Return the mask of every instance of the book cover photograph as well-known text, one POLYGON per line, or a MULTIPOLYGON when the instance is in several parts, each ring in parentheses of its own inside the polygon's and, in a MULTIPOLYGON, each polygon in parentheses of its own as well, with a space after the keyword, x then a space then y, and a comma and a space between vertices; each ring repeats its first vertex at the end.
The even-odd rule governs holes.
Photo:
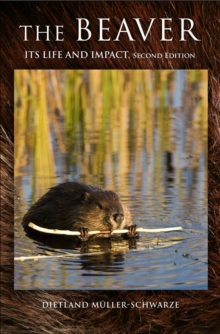
POLYGON ((1 3, 1 241, 1 325, 3 333, 190 333, 218 333, 220 324, 219 265, 219 174, 220 170, 219 55, 219 3, 214 1, 108 1, 6 2, 1 3))
POLYGON ((18 198, 15 202, 15 250, 15 289, 163 289, 207 289, 207 97, 207 70, 15 70, 14 75, 14 119, 15 123, 14 156, 15 161, 14 178, 18 198), (66 230, 79 235, 66 235, 66 230), (127 233, 114 233, 128 229, 127 233), (89 235, 96 229, 99 233, 89 235))

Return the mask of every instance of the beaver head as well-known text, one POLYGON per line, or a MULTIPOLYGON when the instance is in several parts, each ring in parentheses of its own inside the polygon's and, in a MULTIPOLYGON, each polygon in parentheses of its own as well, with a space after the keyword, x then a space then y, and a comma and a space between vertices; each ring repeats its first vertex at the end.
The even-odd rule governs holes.
MULTIPOLYGON (((77 216, 78 221, 76 223, 74 227, 79 227, 85 224, 90 228, 89 226, 96 227, 102 229, 122 229, 126 225, 131 225, 131 219, 128 211, 121 202, 117 194, 112 191, 104 191, 98 188, 91 188, 91 190, 83 192, 76 206, 77 206, 78 215, 77 216)), ((74 216, 75 214, 75 207, 74 209, 74 216)))

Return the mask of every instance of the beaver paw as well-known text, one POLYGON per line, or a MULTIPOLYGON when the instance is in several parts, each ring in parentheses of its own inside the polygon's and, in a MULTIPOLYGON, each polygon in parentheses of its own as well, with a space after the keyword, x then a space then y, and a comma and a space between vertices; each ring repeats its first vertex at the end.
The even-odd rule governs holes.
POLYGON ((84 227, 83 227, 79 229, 80 234, 81 233, 78 237, 81 241, 87 241, 89 237, 89 229, 84 227))
POLYGON ((137 225, 132 225, 128 226, 128 228, 129 232, 127 234, 129 238, 132 237, 137 237, 138 236, 138 232, 136 231, 137 229, 137 225))

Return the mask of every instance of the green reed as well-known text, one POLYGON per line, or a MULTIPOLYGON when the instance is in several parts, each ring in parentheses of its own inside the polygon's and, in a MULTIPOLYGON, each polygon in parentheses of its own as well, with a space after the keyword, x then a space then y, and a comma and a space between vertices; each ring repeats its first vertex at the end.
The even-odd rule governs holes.
POLYGON ((15 73, 15 176, 22 174, 25 172, 21 169, 28 164, 28 161, 32 160, 31 182, 35 194, 38 193, 37 189, 42 188, 46 189, 54 184, 55 171, 54 160, 50 132, 50 124, 48 112, 47 96, 48 84, 48 77, 46 72, 41 70, 33 71, 22 70, 15 73))

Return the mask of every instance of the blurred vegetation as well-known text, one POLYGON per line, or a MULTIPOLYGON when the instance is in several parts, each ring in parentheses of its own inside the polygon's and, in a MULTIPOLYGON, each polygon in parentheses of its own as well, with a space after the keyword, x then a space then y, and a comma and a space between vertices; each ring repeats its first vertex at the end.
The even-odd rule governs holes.
POLYGON ((206 70, 175 71, 171 70, 16 70, 14 75, 15 103, 14 109, 15 119, 15 178, 21 178, 26 175, 30 178, 34 192, 39 197, 36 187, 44 190, 57 183, 56 175, 74 175, 84 182, 89 184, 95 177, 102 183, 104 178, 108 188, 117 189, 117 178, 121 177, 120 187, 125 193, 129 192, 128 182, 124 176, 135 179, 135 186, 143 186, 143 174, 147 170, 149 191, 156 187, 158 194, 163 190, 162 176, 164 167, 164 159, 172 155, 172 163, 176 170, 176 181, 182 182, 183 173, 181 159, 191 155, 191 167, 197 169, 201 163, 201 152, 206 158, 202 163, 207 164, 207 86, 208 74, 206 70))

